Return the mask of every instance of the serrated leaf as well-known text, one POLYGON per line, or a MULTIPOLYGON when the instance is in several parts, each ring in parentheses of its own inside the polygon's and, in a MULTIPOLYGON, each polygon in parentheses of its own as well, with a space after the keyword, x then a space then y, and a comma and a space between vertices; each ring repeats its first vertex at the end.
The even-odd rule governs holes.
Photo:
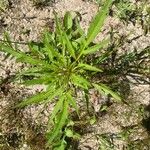
POLYGON ((45 103, 47 103, 54 99, 56 97, 62 94, 64 90, 62 89, 64 88, 57 88, 56 90, 55 83, 51 83, 47 89, 47 91, 36 94, 35 95, 31 97, 26 99, 22 102, 15 106, 18 107, 23 107, 29 105, 40 103, 40 104, 45 103))
POLYGON ((74 85, 78 86, 85 89, 88 89, 89 85, 90 87, 90 82, 89 82, 83 77, 79 75, 72 74, 71 78, 74 85))
POLYGON ((109 87, 104 84, 100 83, 101 84, 93 84, 93 85, 101 94, 101 91, 105 93, 106 95, 110 94, 116 101, 121 101, 121 97, 115 92, 112 91, 109 87))
POLYGON ((5 44, 0 43, 0 50, 4 52, 8 53, 14 56, 18 59, 19 59, 20 62, 24 62, 29 63, 35 65, 42 65, 47 68, 50 68, 50 65, 47 63, 45 61, 33 58, 32 57, 27 55, 24 53, 20 51, 17 51, 10 47, 5 45, 5 44))
POLYGON ((65 124, 68 116, 68 104, 67 100, 64 100, 64 103, 62 107, 63 107, 61 115, 59 122, 55 125, 55 127, 53 131, 49 133, 48 138, 48 144, 51 144, 53 141, 55 139, 62 129, 62 128, 65 124))
POLYGON ((109 7, 111 6, 112 2, 112 0, 106 0, 105 4, 104 5, 100 10, 91 23, 89 28, 88 29, 86 44, 86 45, 85 47, 89 45, 95 38, 100 31, 103 25, 109 11, 109 7))
POLYGON ((75 18, 75 24, 77 29, 73 34, 75 34, 78 38, 75 41, 81 44, 80 45, 84 47, 85 39, 87 37, 85 36, 85 31, 81 28, 79 21, 78 21, 77 17, 75 18), (79 35, 80 35, 80 36, 79 35), (79 36, 79 37, 78 36, 79 36))
POLYGON ((98 72, 104 72, 102 70, 98 68, 87 64, 81 63, 77 66, 86 70, 98 72))
POLYGON ((53 78, 48 76, 43 76, 36 79, 28 80, 27 80, 22 83, 23 84, 27 86, 39 84, 46 84, 51 81, 53 80, 53 78))
POLYGON ((32 76, 38 77, 43 75, 43 73, 45 73, 47 71, 50 71, 46 69, 46 70, 45 69, 38 66, 37 67, 33 67, 26 70, 22 70, 19 74, 19 76, 27 75, 32 76))
POLYGON ((75 100, 71 95, 72 94, 68 93, 67 94, 68 101, 76 111, 78 116, 79 116, 79 110, 77 104, 75 100))
POLYGON ((82 36, 85 35, 85 31, 81 28, 80 24, 77 18, 75 18, 75 23, 77 28, 77 32, 82 36))
POLYGON ((34 55, 39 57, 39 55, 42 59, 43 58, 45 57, 41 50, 43 48, 43 44, 41 43, 39 43, 32 41, 28 43, 28 46, 31 53, 32 51, 32 55, 33 53, 34 55))
POLYGON ((60 21, 58 17, 57 18, 57 13, 54 11, 55 22, 56 26, 56 32, 58 35, 62 35, 62 29, 60 21))
POLYGON ((63 103, 64 101, 64 97, 61 97, 54 107, 54 108, 49 118, 48 124, 49 126, 52 122, 53 124, 53 120, 58 112, 61 110, 62 110, 63 103))
POLYGON ((22 102, 16 105, 15 107, 23 107, 28 105, 40 103, 41 102, 48 98, 51 94, 53 92, 49 91, 45 91, 47 92, 42 92, 35 95, 31 97, 26 99, 22 102))
POLYGON ((54 54, 54 50, 51 44, 50 45, 51 38, 51 34, 47 31, 45 31, 44 34, 43 40, 45 48, 43 49, 46 51, 50 61, 53 61, 54 54))
MULTIPOLYGON (((52 86, 52 93, 49 97, 49 99, 48 99, 42 102, 44 103, 48 103, 50 98, 50 100, 53 99, 55 99, 53 98, 60 96, 58 97, 62 96, 62 95, 64 91, 64 89, 63 84, 61 87, 56 89, 55 87, 55 90, 52 86)), ((55 85, 56 83, 51 83, 53 87, 53 84, 55 85)), ((51 86, 48 88, 51 89, 51 86)))
POLYGON ((85 41, 85 35, 82 35, 81 37, 75 40, 75 42, 79 43, 80 45, 84 45, 85 41))
POLYGON ((73 58, 75 58, 75 51, 73 46, 66 33, 65 32, 63 33, 65 41, 67 48, 68 51, 73 58))
POLYGON ((98 51, 103 48, 107 43, 108 45, 108 40, 104 40, 100 42, 100 43, 93 46, 89 47, 82 52, 84 56, 85 55, 95 53, 97 51, 98 51))

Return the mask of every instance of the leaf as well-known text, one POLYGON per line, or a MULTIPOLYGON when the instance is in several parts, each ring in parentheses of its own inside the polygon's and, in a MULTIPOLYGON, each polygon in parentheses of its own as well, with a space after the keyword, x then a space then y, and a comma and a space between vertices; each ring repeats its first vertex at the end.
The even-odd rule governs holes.
POLYGON ((59 18, 57 17, 57 13, 54 11, 55 22, 56 26, 56 32, 58 35, 62 35, 62 30, 61 27, 62 29, 61 24, 59 18))
POLYGON ((90 85, 90 83, 83 77, 79 75, 72 74, 71 78, 74 85, 78 86, 85 89, 89 89, 88 88, 90 85))
POLYGON ((76 111, 78 116, 79 116, 79 110, 77 104, 75 100, 71 95, 72 94, 68 93, 67 94, 68 101, 76 111))
POLYGON ((68 115, 68 104, 67 100, 64 100, 64 103, 62 107, 63 107, 61 114, 60 120, 59 121, 55 126, 55 127, 53 131, 49 133, 48 138, 48 144, 51 144, 53 141, 55 139, 62 129, 62 128, 66 123, 66 122, 68 115))
POLYGON ((81 63, 76 67, 80 67, 86 70, 88 70, 98 72, 104 72, 102 70, 93 66, 87 64, 81 63))
POLYGON ((7 44, 11 47, 13 47, 10 37, 8 33, 9 32, 4 32, 4 38, 7 42, 7 44))
POLYGON ((48 103, 50 99, 52 99, 59 96, 59 97, 63 94, 64 90, 63 84, 61 87, 60 87, 56 89, 55 87, 55 89, 52 87, 53 85, 54 84, 54 87, 56 83, 51 83, 52 84, 49 88, 49 89, 53 88, 52 93, 49 97, 50 98, 42 102, 44 103, 48 103))
POLYGON ((66 129, 65 133, 66 131, 66 136, 69 137, 73 137, 73 135, 74 135, 72 130, 68 129, 66 129))
POLYGON ((76 16, 74 20, 75 22, 75 26, 77 29, 73 34, 73 35, 78 38, 76 40, 75 41, 79 43, 80 43, 80 45, 84 47, 85 40, 86 36, 85 37, 85 32, 81 27, 77 17, 76 16), (79 36, 80 37, 78 37, 78 36, 79 36))
POLYGON ((16 51, 11 47, 6 45, 7 44, 0 43, 0 49, 2 52, 6 52, 16 57, 20 57, 22 55, 20 53, 16 51))
POLYGON ((77 28, 77 33, 79 33, 82 37, 84 35, 85 37, 85 33, 83 29, 82 29, 77 17, 75 19, 75 24, 77 28))
POLYGON ((19 59, 20 62, 24 62, 29 63, 35 65, 41 65, 47 68, 50 68, 50 65, 44 61, 43 60, 35 59, 30 56, 29 56, 24 53, 20 51, 17 51, 10 47, 11 46, 7 46, 4 44, 0 43, 0 47, 1 51, 8 53, 14 56, 18 59, 19 59))
POLYGON ((49 91, 39 93, 31 97, 26 99, 22 102, 16 105, 15 107, 22 107, 33 104, 40 103, 40 102, 45 100, 46 99, 51 95, 52 91, 49 90, 49 91))
POLYGON ((40 103, 40 104, 45 103, 47 103, 54 99, 56 96, 60 96, 63 92, 64 91, 63 88, 58 88, 56 89, 55 83, 51 83, 47 89, 47 91, 36 94, 35 95, 31 97, 26 99, 22 102, 15 106, 18 107, 23 107, 28 105, 40 103))
POLYGON ((34 55, 39 57, 39 55, 42 59, 43 58, 45 57, 43 53, 42 52, 43 44, 41 43, 39 43, 32 41, 28 43, 28 46, 31 53, 32 51, 32 55, 33 53, 34 55))
MULTIPOLYGON (((46 72, 46 70, 45 69, 38 66, 37 67, 33 67, 26 70, 22 70, 19 74, 19 76, 21 76, 25 75, 38 77, 44 75, 42 74, 46 72)), ((48 69, 47 72, 49 71, 48 69)))
POLYGON ((58 147, 54 148, 54 150, 65 150, 66 147, 66 143, 65 142, 61 142, 61 145, 58 147))
POLYGON ((48 125, 50 125, 50 123, 53 123, 53 120, 58 112, 61 110, 62 110, 63 103, 64 101, 64 97, 63 98, 62 96, 56 104, 52 112, 52 113, 49 118, 48 125))
POLYGON ((27 86, 39 84, 46 84, 51 81, 53 80, 53 78, 48 76, 42 76, 42 77, 35 79, 23 81, 25 82, 21 83, 27 86))
POLYGON ((67 30, 71 28, 73 24, 73 22, 72 17, 70 12, 69 11, 67 12, 66 13, 64 17, 64 25, 67 30))
POLYGON ((79 45, 84 46, 85 40, 85 35, 82 35, 82 36, 75 40, 75 42, 81 44, 79 45))
POLYGON ((50 43, 50 42, 52 38, 51 39, 51 34, 47 31, 45 31, 44 34, 43 40, 45 48, 43 49, 46 51, 50 61, 53 61, 54 53, 54 49, 50 43))
POLYGON ((106 0, 105 4, 104 5, 95 17, 91 23, 89 28, 88 29, 87 38, 86 45, 85 47, 89 45, 95 38, 100 31, 103 25, 109 11, 109 7, 111 6, 112 2, 112 0, 106 0))
POLYGON ((54 11, 55 22, 56 26, 56 32, 55 30, 56 34, 57 38, 58 36, 59 41, 57 41, 61 43, 63 48, 62 47, 63 51, 63 54, 65 54, 65 50, 64 52, 65 48, 65 43, 63 34, 63 30, 61 25, 60 20, 57 16, 57 13, 54 11))
POLYGON ((96 118, 94 117, 92 117, 89 122, 90 122, 91 125, 95 124, 96 120, 96 118))
POLYGON ((75 52, 71 42, 70 41, 66 33, 65 32, 63 33, 65 41, 67 48, 67 49, 72 57, 75 58, 75 52))
POLYGON ((107 44, 108 44, 109 40, 104 40, 100 42, 100 43, 93 46, 89 47, 81 53, 83 53, 83 55, 85 55, 90 54, 100 50, 101 49, 107 44))
POLYGON ((115 92, 114 92, 107 86, 101 83, 102 84, 96 85, 98 84, 93 84, 93 85, 100 93, 103 92, 107 95, 110 94, 115 100, 120 101, 121 101, 121 97, 115 92))

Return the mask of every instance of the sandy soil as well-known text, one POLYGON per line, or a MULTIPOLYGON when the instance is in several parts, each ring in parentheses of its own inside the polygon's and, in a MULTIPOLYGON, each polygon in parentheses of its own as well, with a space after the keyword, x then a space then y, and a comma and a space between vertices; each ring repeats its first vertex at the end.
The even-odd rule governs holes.
MULTIPOLYGON (((41 86, 29 87, 19 86, 15 84, 10 84, 9 82, 3 91, 1 87, 0 96, 0 149, 17 150, 45 150, 44 146, 45 142, 44 134, 46 127, 47 119, 51 110, 52 106, 30 106, 22 110, 14 110, 10 108, 24 98, 34 93, 43 89, 41 86), (15 139, 12 142, 11 139, 15 139)), ((93 126, 87 127, 88 131, 81 138, 78 149, 85 150, 98 150, 100 145, 102 145, 104 139, 102 135, 106 134, 110 136, 109 140, 113 139, 115 147, 114 150, 123 150, 129 141, 127 141, 123 135, 124 128, 132 127, 132 135, 129 135, 129 140, 133 141, 145 139, 149 138, 149 135, 146 129, 142 125, 143 116, 142 109, 150 104, 150 91, 149 85, 141 85, 137 86, 131 86, 131 92, 128 100, 134 104, 130 107, 125 104, 119 104, 115 103, 109 107, 106 114, 101 116, 93 126)), ((37 9, 30 0, 14 0, 10 8, 0 15, 0 37, 2 40, 2 35, 4 31, 8 31, 11 37, 16 41, 25 42, 31 40, 36 40, 40 39, 42 30, 46 27, 53 28, 53 10, 55 9, 61 17, 67 11, 78 11, 82 16, 81 26, 86 30, 91 20, 98 10, 98 6, 96 3, 81 1, 83 0, 59 0, 49 6, 37 9)), ((112 26, 117 29, 120 34, 126 35, 130 33, 130 38, 143 34, 143 31, 139 25, 134 26, 130 23, 127 27, 116 17, 109 17, 107 19, 101 35, 99 35, 96 41, 104 38, 108 36, 109 27, 112 26)), ((16 64, 15 60, 10 58, 4 60, 4 54, 0 53, 0 62, 3 66, 0 70, 0 76, 3 78, 9 78, 15 74, 16 72, 25 67, 23 64, 16 64)), ((142 35, 141 37, 129 44, 124 46, 122 50, 132 50, 136 47, 140 49, 149 45, 150 41, 150 34, 146 36, 142 35)), ((26 50, 26 46, 22 46, 20 47, 26 50)))

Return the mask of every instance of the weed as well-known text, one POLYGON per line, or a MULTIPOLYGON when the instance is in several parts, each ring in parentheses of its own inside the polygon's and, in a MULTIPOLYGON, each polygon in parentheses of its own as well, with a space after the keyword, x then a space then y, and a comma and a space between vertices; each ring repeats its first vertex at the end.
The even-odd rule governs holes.
POLYGON ((14 46, 6 34, 4 39, 8 42, 1 42, 0 47, 1 51, 13 56, 17 59, 17 61, 31 64, 30 68, 21 72, 16 75, 16 80, 21 80, 21 83, 28 86, 33 85, 39 84, 43 84, 46 86, 46 90, 31 97, 25 100, 15 107, 23 107, 27 105, 43 103, 46 104, 55 101, 56 103, 51 114, 49 118, 48 125, 48 132, 47 136, 48 142, 48 147, 49 145, 55 149, 65 149, 66 145, 66 137, 78 140, 80 136, 72 130, 75 123, 71 118, 71 107, 75 110, 80 119, 80 113, 75 99, 76 97, 76 89, 81 89, 84 93, 88 94, 88 90, 91 88, 96 88, 99 92, 103 94, 110 95, 117 101, 122 101, 119 95, 111 90, 108 86, 102 83, 96 82, 95 83, 91 81, 91 77, 88 75, 98 72, 103 72, 103 68, 99 68, 92 65, 87 62, 87 58, 89 55, 98 51, 107 43, 107 40, 101 42, 96 45, 93 41, 102 28, 104 21, 107 16, 112 0, 107 0, 104 5, 95 17, 92 23, 90 24, 87 35, 85 33, 81 28, 78 19, 78 17, 72 18, 71 13, 67 12, 64 17, 63 24, 57 16, 56 12, 54 11, 56 28, 54 32, 52 33, 45 31, 41 42, 29 42, 29 51, 25 53, 17 48, 17 46, 14 46))
POLYGON ((150 47, 148 46, 140 50, 136 48, 133 49, 135 50, 126 51, 122 51, 120 54, 120 50, 125 44, 130 43, 134 40, 139 38, 140 36, 134 38, 130 40, 129 41, 128 36, 125 36, 119 35, 116 30, 115 32, 112 28, 110 31, 110 35, 111 43, 103 53, 103 55, 101 52, 101 56, 93 56, 94 59, 91 59, 91 62, 95 65, 101 66, 101 67, 105 68, 101 74, 98 73, 94 75, 94 78, 97 78, 97 80, 105 82, 105 84, 111 84, 111 86, 115 91, 115 89, 120 91, 125 100, 128 96, 130 92, 130 84, 138 85, 139 84, 148 84, 150 83, 149 78, 150 80, 149 71, 149 61, 150 47))
MULTIPOLYGON (((133 3, 132 1, 128 0, 114 0, 113 3, 113 7, 114 8, 110 9, 110 15, 114 16, 114 15, 118 17, 123 23, 127 25, 128 24, 131 22, 134 26, 136 23, 140 24, 144 31, 144 33, 145 35, 149 33, 150 29, 150 5, 149 1, 145 0, 139 1, 137 0, 137 1, 133 3)), ((89 0, 87 1, 92 1, 97 3, 98 5, 102 6, 104 0, 89 0)))
POLYGON ((114 150, 115 149, 115 145, 113 143, 113 134, 100 134, 102 135, 97 135, 97 136, 99 143, 99 150, 114 150))
POLYGON ((150 7, 149 2, 146 0, 144 0, 139 3, 134 3, 130 1, 126 0, 117 0, 113 2, 116 7, 116 11, 113 12, 119 17, 117 18, 120 18, 124 23, 129 24, 127 23, 132 22, 134 26, 137 23, 139 23, 142 27, 144 29, 144 33, 146 34, 149 33, 150 29, 150 11, 149 13, 150 7))

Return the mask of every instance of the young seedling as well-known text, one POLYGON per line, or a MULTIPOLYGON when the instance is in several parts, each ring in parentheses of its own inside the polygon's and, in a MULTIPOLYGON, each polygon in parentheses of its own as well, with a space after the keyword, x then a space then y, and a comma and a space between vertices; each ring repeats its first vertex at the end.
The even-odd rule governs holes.
POLYGON ((46 86, 46 90, 36 94, 35 95, 24 100, 15 107, 23 107, 28 105, 37 104, 44 104, 55 101, 55 107, 50 115, 48 125, 49 125, 48 129, 47 139, 48 137, 48 144, 55 149, 65 149, 66 145, 66 137, 78 139, 79 135, 75 133, 72 128, 73 122, 71 121, 70 108, 74 108, 78 116, 80 116, 79 108, 76 102, 76 89, 80 89, 84 92, 89 90, 90 88, 94 88, 98 90, 101 94, 111 95, 115 100, 120 102, 121 100, 120 96, 116 93, 112 91, 109 87, 102 83, 93 83, 90 78, 89 73, 103 72, 103 69, 93 66, 86 61, 88 56, 92 54, 101 50, 103 46, 106 41, 102 41, 98 43, 93 42, 98 33, 100 32, 109 11, 109 7, 112 5, 112 0, 107 0, 104 5, 95 17, 91 23, 88 29, 87 36, 80 26, 77 16, 73 19, 70 12, 67 12, 64 17, 63 24, 57 16, 56 12, 54 12, 56 29, 53 33, 46 31, 43 36, 43 40, 39 43, 35 42, 29 42, 29 52, 26 53, 21 50, 15 49, 11 42, 0 42, 0 50, 15 57, 19 61, 25 63, 31 64, 28 70, 23 70, 18 76, 17 74, 17 79, 21 80, 23 84, 28 86, 32 85, 41 84, 46 86))

